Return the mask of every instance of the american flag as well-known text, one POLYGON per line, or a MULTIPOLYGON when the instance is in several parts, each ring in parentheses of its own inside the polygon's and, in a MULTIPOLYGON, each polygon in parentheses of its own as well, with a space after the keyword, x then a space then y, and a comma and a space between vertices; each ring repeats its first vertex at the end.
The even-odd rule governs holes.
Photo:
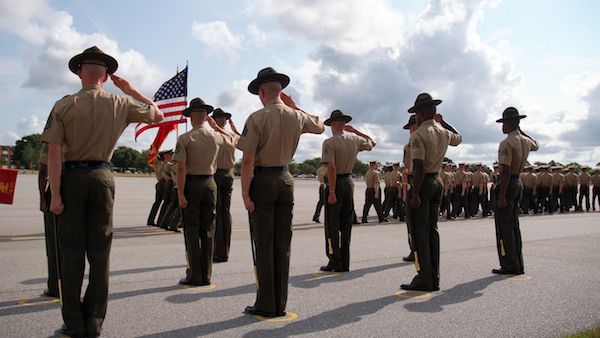
POLYGON ((187 82, 188 66, 162 85, 154 96, 153 100, 164 114, 164 118, 160 123, 150 124, 139 123, 135 129, 135 139, 137 140, 138 136, 145 131, 152 128, 180 123, 184 123, 186 120, 182 113, 187 105, 187 82))

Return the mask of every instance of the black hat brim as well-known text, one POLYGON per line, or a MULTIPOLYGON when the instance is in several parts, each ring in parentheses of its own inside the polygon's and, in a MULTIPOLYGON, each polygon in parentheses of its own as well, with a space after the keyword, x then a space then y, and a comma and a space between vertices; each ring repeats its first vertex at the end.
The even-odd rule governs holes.
POLYGON ((230 113, 224 112, 220 112, 214 111, 212 115, 210 116, 214 118, 223 117, 227 120, 231 118, 232 115, 230 113))
POLYGON ((437 99, 433 99, 433 100, 425 102, 415 105, 412 107, 408 109, 408 113, 415 113, 421 108, 429 106, 436 106, 442 103, 442 100, 437 99))
POLYGON ((195 110, 205 109, 207 114, 211 113, 214 109, 214 107, 209 105, 199 105, 197 106, 189 107, 185 109, 184 108, 183 114, 184 116, 189 117, 192 111, 195 110))
POLYGON ((333 118, 329 118, 324 121, 324 124, 327 126, 331 126, 331 123, 334 121, 342 121, 345 123, 347 123, 351 121, 352 119, 352 117, 347 115, 343 115, 333 118))
POLYGON ((260 85, 264 83, 275 81, 280 83, 283 88, 287 87, 291 79, 287 75, 280 73, 276 74, 270 74, 259 77, 253 80, 248 86, 248 91, 254 95, 258 95, 258 90, 260 85))
POLYGON ((512 120, 519 120, 527 117, 527 115, 520 115, 516 116, 503 118, 496 120, 497 123, 501 123, 505 121, 512 120))
POLYGON ((113 74, 118 68, 118 63, 115 58, 107 54, 103 53, 88 52, 76 55, 70 59, 68 66, 71 71, 76 75, 83 61, 88 60, 99 60, 105 63, 107 68, 107 74, 113 74))

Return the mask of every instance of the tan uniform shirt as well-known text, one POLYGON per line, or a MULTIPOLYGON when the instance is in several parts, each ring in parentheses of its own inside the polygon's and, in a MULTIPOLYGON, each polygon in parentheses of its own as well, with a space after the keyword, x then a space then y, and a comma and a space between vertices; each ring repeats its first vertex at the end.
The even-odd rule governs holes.
POLYGON ((445 156, 448 145, 456 146, 461 143, 462 139, 461 135, 445 129, 431 119, 423 122, 419 128, 411 136, 409 141, 411 150, 410 151, 412 160, 423 160, 425 173, 439 173, 445 156))
POLYGON ((461 187, 468 182, 466 180, 466 176, 467 176, 465 171, 457 171, 454 176, 456 186, 461 187))
POLYGON ((578 180, 578 175, 572 172, 568 172, 564 177, 564 180, 565 186, 577 186, 578 180))
POLYGON ((412 173, 412 160, 410 154, 410 143, 406 143, 404 147, 403 152, 403 163, 405 172, 407 172, 410 176, 412 173))
POLYGON ((380 173, 377 169, 376 171, 369 169, 365 175, 365 181, 367 188, 378 188, 381 180, 380 173))
POLYGON ((450 190, 452 187, 454 183, 454 176, 455 174, 451 172, 446 172, 446 174, 443 179, 444 186, 446 190, 450 190))
POLYGON ((174 162, 185 164, 186 172, 187 175, 213 175, 216 170, 216 161, 220 146, 222 145, 223 139, 215 134, 218 132, 204 128, 195 127, 190 131, 179 136, 173 158, 174 162))
POLYGON ((507 136, 499 145, 498 158, 498 164, 509 166, 510 175, 517 176, 522 172, 530 151, 537 151, 539 147, 537 141, 529 139, 521 134, 519 130, 515 130, 510 133, 507 136))
POLYGON ((533 189, 534 188, 536 184, 538 179, 536 174, 527 172, 526 174, 525 172, 521 178, 522 183, 524 188, 529 188, 533 189))
POLYGON ((163 161, 161 161, 157 159, 155 162, 154 169, 155 176, 157 180, 159 180, 163 179, 162 170, 163 172, 163 161))
POLYGON ((478 171, 472 174, 472 183, 474 187, 479 188, 481 181, 483 178, 482 172, 478 171))
POLYGON ((402 180, 402 175, 400 171, 396 170, 392 170, 393 177, 391 186, 394 187, 400 187, 402 180))
POLYGON ((327 175, 328 171, 327 172, 327 167, 322 165, 317 170, 316 175, 318 180, 321 184, 325 184, 325 179, 327 175))
POLYGON ((579 176, 579 184, 584 186, 588 186, 590 185, 591 177, 589 174, 585 173, 581 173, 579 176))
POLYGON ((337 133, 325 140, 322 147, 322 162, 332 163, 335 165, 337 174, 347 174, 352 173, 353 166, 354 166, 358 152, 365 150, 371 150, 373 147, 372 141, 359 136, 345 133, 337 133))
POLYGON ((162 176, 162 178, 167 181, 169 181, 173 180, 174 164, 173 162, 163 162, 162 167, 162 172, 161 170, 162 176))
POLYGON ((119 96, 103 91, 99 85, 81 89, 78 93, 68 96, 56 102, 49 117, 44 131, 42 135, 42 141, 51 144, 69 145, 63 148, 65 161, 100 161, 109 162, 118 139, 129 123, 138 122, 152 123, 158 111, 154 106, 142 103, 125 96, 119 96))
POLYGON ((543 172, 538 175, 538 184, 542 187, 550 187, 552 184, 552 176, 547 172, 543 172))
POLYGON ((490 176, 487 172, 483 172, 482 175, 483 178, 482 178, 484 186, 485 187, 483 188, 487 190, 489 182, 490 182, 490 176))
POLYGON ((592 185, 596 187, 596 186, 600 186, 600 175, 599 173, 595 173, 591 178, 592 185))
POLYGON ((473 186, 473 172, 472 172, 469 170, 468 169, 465 173, 465 178, 464 178, 468 188, 473 186))
POLYGON ((297 111, 287 106, 278 98, 278 99, 250 115, 247 120, 241 137, 236 147, 244 152, 255 156, 255 166, 276 167, 285 166, 290 163, 297 148, 300 136, 304 133, 310 133, 321 134, 324 130, 324 125, 321 118, 297 111))
POLYGON ((556 187, 560 187, 561 182, 564 180, 564 175, 563 175, 559 173, 555 173, 551 175, 552 177, 551 183, 553 188, 556 187))
POLYGON ((216 164, 217 169, 224 169, 228 170, 234 167, 235 163, 235 147, 239 139, 238 135, 226 135, 219 132, 214 132, 215 136, 221 139, 221 145, 219 149, 217 157, 216 164))

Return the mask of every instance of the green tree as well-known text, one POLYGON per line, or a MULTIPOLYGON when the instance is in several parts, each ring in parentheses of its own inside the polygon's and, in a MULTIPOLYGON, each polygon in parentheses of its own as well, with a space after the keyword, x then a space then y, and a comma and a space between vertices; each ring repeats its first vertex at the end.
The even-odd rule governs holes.
POLYGON ((13 151, 13 161, 18 162, 22 166, 28 169, 33 167, 33 164, 37 164, 41 151, 42 147, 41 134, 32 134, 23 137, 19 140, 16 141, 14 150, 13 151))
POLYGON ((299 164, 298 165, 298 172, 301 174, 316 174, 317 167, 314 166, 306 161, 299 164))
POLYGON ((127 147, 123 146, 119 146, 114 152, 112 157, 111 162, 115 167, 128 168, 138 168, 139 160, 142 156, 140 152, 132 148, 127 147))
POLYGON ((354 164, 352 172, 353 174, 362 175, 366 174, 369 168, 369 165, 357 159, 354 164))

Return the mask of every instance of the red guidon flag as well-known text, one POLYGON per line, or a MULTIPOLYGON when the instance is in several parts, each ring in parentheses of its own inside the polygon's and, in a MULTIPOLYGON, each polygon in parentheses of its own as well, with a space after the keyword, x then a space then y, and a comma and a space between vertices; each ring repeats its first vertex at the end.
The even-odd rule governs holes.
POLYGON ((16 184, 17 170, 5 169, 0 169, 0 204, 13 204, 14 193, 16 184))
POLYGON ((153 143, 149 150, 149 154, 148 163, 153 166, 159 149, 169 133, 169 132, 176 128, 177 123, 185 123, 186 119, 182 114, 187 105, 187 80, 188 66, 172 78, 163 84, 152 99, 163 113, 165 117, 160 123, 150 124, 139 123, 135 128, 135 140, 137 141, 138 136, 147 130, 158 127, 159 129, 153 143))

